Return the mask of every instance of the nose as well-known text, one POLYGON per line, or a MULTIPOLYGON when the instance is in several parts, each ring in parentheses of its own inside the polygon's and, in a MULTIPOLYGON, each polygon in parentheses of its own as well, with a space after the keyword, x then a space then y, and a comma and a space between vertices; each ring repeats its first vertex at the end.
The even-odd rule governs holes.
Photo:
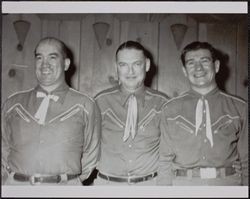
POLYGON ((203 66, 200 61, 197 61, 195 64, 195 70, 199 70, 197 71, 203 70, 203 66))
POLYGON ((134 68, 132 64, 130 66, 129 64, 128 70, 129 75, 130 74, 134 74, 134 68))
POLYGON ((42 63, 42 67, 48 67, 49 66, 49 62, 47 58, 44 58, 42 63))

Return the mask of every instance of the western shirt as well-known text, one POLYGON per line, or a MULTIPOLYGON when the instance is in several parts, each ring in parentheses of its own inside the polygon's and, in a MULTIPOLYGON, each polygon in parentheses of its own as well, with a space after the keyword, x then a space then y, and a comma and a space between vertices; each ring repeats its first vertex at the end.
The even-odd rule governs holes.
POLYGON ((97 162, 99 152, 100 130, 100 112, 93 99, 70 88, 65 83, 50 93, 59 97, 57 101, 50 99, 46 119, 44 124, 39 124, 37 119, 34 116, 40 105, 43 99, 36 96, 38 90, 48 95, 48 93, 39 86, 30 90, 16 93, 8 98, 2 109, 2 172, 9 170, 20 173, 29 175, 40 174, 53 175, 66 173, 67 174, 80 174, 81 181, 87 178, 95 167, 97 162))
POLYGON ((227 94, 216 88, 204 96, 192 90, 191 90, 178 97, 172 99, 167 103, 166 103, 162 112, 162 117, 161 124, 162 134, 160 146, 160 161, 158 183, 161 184, 171 185, 171 180, 174 176, 174 171, 177 169, 189 169, 203 167, 230 167, 235 160, 240 160, 242 167, 242 172, 243 184, 248 183, 248 112, 247 103, 236 97, 227 94), (206 114, 206 109, 203 107, 203 119, 201 125, 196 135, 195 121, 196 105, 199 99, 207 100, 209 105, 213 142, 213 147, 206 136, 206 124, 205 120, 206 114))
POLYGON ((123 137, 125 128, 128 105, 128 100, 131 94, 125 91, 121 86, 118 86, 104 91, 98 94, 95 99, 100 109, 102 117, 101 156, 97 167, 99 171, 105 174, 116 176, 128 177, 129 176, 140 176, 149 174, 157 171, 158 166, 160 134, 160 115, 162 106, 167 101, 167 97, 164 94, 146 87, 141 87, 139 90, 132 94, 136 96, 138 107, 138 119, 136 135, 133 140, 131 136, 125 141, 123 141, 123 137))

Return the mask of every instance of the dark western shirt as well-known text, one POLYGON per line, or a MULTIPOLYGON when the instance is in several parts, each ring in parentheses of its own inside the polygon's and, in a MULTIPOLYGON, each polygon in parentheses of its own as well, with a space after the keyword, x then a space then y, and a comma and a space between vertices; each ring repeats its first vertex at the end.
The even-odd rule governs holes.
POLYGON ((14 172, 31 175, 36 174, 81 174, 80 178, 83 180, 87 178, 96 165, 99 152, 100 130, 100 112, 93 99, 70 88, 65 83, 49 94, 57 95, 59 98, 57 102, 50 100, 46 119, 44 124, 40 125, 34 116, 43 99, 35 97, 38 90, 48 94, 39 86, 28 91, 19 92, 9 97, 3 107, 2 112, 2 173, 8 169, 14 172))
MULTIPOLYGON (((164 107, 161 123, 162 135, 160 149, 159 184, 171 185, 171 180, 174 175, 174 169, 190 169, 198 167, 230 167, 234 161, 238 160, 242 163, 243 179, 243 184, 248 184, 248 110, 247 103, 240 99, 227 94, 216 88, 204 96, 192 90, 184 94, 169 101, 164 107), (202 124, 198 131, 197 136, 195 133, 195 120, 196 106, 197 102, 201 97, 208 101, 210 113, 213 138, 214 143, 212 148, 206 136, 206 131, 204 118, 202 124)), ((206 110, 203 110, 203 114, 205 115, 206 110)))
POLYGON ((146 87, 140 88, 134 95, 136 96, 138 107, 138 118, 137 131, 134 139, 130 137, 124 143, 123 138, 126 121, 128 104, 128 99, 131 94, 127 92, 119 86, 104 91, 97 95, 96 101, 101 111, 102 118, 101 154, 98 166, 98 170, 103 173, 115 176, 122 176, 126 177, 131 176, 140 176, 149 174, 157 171, 158 166, 160 134, 160 115, 163 104, 166 103, 167 98, 164 94, 146 87))

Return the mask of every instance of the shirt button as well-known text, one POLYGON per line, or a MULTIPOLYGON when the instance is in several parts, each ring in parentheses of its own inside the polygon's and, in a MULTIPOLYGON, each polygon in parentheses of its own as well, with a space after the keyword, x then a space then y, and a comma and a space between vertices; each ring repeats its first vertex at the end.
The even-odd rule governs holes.
POLYGON ((201 158, 204 160, 207 158, 204 156, 201 158))
POLYGON ((204 127, 206 127, 206 124, 203 124, 204 127))
POLYGON ((129 148, 133 147, 131 146, 133 145, 129 144, 129 148))
POLYGON ((203 110, 203 113, 206 113, 206 110, 203 110))

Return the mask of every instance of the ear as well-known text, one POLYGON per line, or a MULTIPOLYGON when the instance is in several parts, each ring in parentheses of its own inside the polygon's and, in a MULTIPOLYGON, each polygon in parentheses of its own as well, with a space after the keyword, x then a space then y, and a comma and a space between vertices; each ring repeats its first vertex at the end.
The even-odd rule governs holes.
POLYGON ((68 58, 67 57, 64 61, 64 70, 67 71, 70 65, 70 59, 68 58))
POLYGON ((220 61, 219 60, 215 60, 214 65, 215 63, 215 72, 218 73, 220 68, 220 61))
POLYGON ((148 58, 146 58, 146 72, 148 72, 150 68, 150 59, 148 58))
POLYGON ((185 77, 187 77, 187 71, 185 67, 182 67, 182 71, 183 71, 185 77))

